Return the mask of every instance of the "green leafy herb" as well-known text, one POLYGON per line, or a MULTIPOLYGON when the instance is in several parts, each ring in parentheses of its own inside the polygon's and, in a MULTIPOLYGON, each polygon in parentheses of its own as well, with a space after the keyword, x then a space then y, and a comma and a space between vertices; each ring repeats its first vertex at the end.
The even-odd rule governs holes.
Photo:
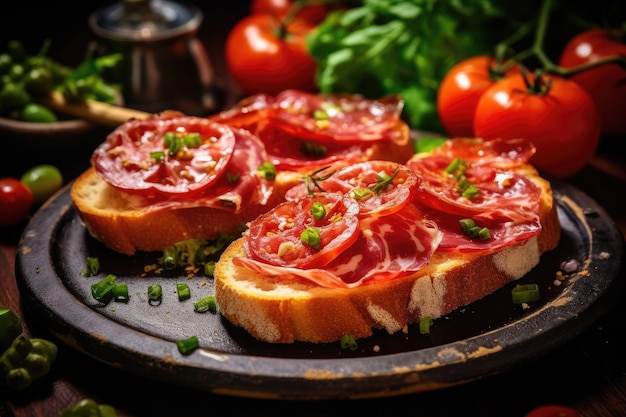
POLYGON ((512 31, 513 24, 520 22, 507 21, 506 16, 520 16, 505 12, 504 8, 513 8, 514 4, 505 0, 483 0, 470 2, 425 0, 365 0, 357 6, 331 14, 307 39, 308 50, 318 63, 317 84, 322 92, 358 93, 370 98, 378 98, 392 94, 400 94, 405 102, 404 115, 411 127, 434 131, 442 131, 436 109, 436 96, 438 85, 450 68, 462 59, 490 51, 497 41, 512 31))

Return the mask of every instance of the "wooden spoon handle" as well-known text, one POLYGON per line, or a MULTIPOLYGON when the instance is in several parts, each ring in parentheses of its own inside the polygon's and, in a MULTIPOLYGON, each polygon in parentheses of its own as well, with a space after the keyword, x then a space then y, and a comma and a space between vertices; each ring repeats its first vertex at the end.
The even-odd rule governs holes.
POLYGON ((41 98, 40 102, 54 110, 86 120, 90 121, 96 124, 111 127, 116 127, 130 119, 145 119, 152 114, 147 112, 113 105, 89 99, 81 102, 68 102, 60 92, 53 92, 48 96, 41 98))

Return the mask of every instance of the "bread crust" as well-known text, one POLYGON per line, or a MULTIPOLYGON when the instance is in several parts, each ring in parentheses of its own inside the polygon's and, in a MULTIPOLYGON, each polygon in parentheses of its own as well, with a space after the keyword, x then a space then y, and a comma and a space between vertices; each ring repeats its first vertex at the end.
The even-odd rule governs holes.
POLYGON ((351 288, 327 288, 302 280, 270 277, 233 265, 232 258, 245 255, 242 238, 232 243, 221 256, 215 267, 215 296, 221 314, 235 325, 245 328, 251 335, 260 340, 273 343, 291 343, 298 341, 320 343, 340 340, 343 335, 350 334, 356 338, 369 337, 375 327, 394 333, 426 316, 437 318, 488 295, 508 283, 523 276, 538 264, 542 253, 557 247, 560 237, 560 226, 550 183, 541 177, 531 165, 519 169, 542 189, 539 212, 542 229, 540 234, 528 240, 492 253, 454 254, 436 252, 427 266, 415 273, 399 279, 351 288))
MULTIPOLYGON (((90 167, 78 177, 72 185, 70 193, 74 206, 90 234, 112 250, 123 254, 132 255, 139 251, 160 251, 180 241, 193 238, 211 240, 216 238, 219 233, 234 234, 240 231, 245 224, 278 203, 279 199, 275 194, 266 204, 247 205, 240 213, 207 207, 169 208, 165 210, 152 211, 142 208, 133 208, 131 196, 110 186, 98 176, 94 168, 90 167)), ((295 177, 286 177, 284 181, 295 181, 295 177)), ((290 185, 281 183, 281 188, 286 188, 290 185)))

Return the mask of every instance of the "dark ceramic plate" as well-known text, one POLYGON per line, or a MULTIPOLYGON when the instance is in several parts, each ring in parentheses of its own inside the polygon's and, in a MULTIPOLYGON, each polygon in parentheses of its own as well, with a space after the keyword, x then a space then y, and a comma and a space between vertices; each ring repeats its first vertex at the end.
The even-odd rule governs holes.
POLYGON ((193 312, 193 302, 214 292, 210 278, 198 276, 188 279, 180 272, 168 276, 144 273, 144 266, 155 263, 159 253, 149 253, 131 257, 118 255, 102 246, 88 235, 71 203, 68 186, 37 212, 23 233, 16 262, 16 276, 21 293, 29 311, 65 343, 111 366, 169 384, 236 396, 287 399, 331 399, 380 397, 432 390, 464 383, 505 371, 542 355, 576 336, 608 309, 614 300, 623 257, 624 243, 621 233, 602 208, 582 192, 562 182, 554 181, 553 185, 563 232, 559 247, 543 256, 539 265, 517 283, 538 283, 542 299, 525 309, 511 302, 512 283, 485 298, 435 321, 430 334, 423 335, 413 326, 405 333, 389 335, 383 331, 359 342, 357 351, 343 350, 338 343, 277 345, 258 342, 243 331, 230 325, 218 314, 193 312), (119 282, 128 283, 131 298, 128 303, 112 302, 103 307, 91 295, 89 287, 107 274, 115 274, 119 282), (198 336, 202 348, 187 356, 180 355, 175 342, 193 335, 198 336), (554 284, 562 261, 577 260, 581 268, 559 285, 554 284), (158 282, 163 286, 163 304, 154 307, 147 301, 147 287, 158 282), (81 274, 88 256, 100 258, 101 272, 97 277, 85 277, 81 274), (175 285, 181 281, 190 285, 192 298, 182 302, 177 299, 175 285))

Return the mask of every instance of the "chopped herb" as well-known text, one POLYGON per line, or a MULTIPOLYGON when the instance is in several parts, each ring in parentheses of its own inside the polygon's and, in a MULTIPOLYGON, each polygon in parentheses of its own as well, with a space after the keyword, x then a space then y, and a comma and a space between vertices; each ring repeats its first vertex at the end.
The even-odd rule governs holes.
POLYGON ((517 284, 512 290, 512 302, 515 304, 519 304, 531 302, 536 301, 540 299, 540 294, 539 289, 537 284, 527 284, 525 285, 521 284, 517 284))
POLYGON ((191 294, 189 286, 185 283, 178 283, 176 286, 179 301, 183 301, 189 299, 191 296, 191 294))
POLYGON ((419 322, 419 326, 420 334, 428 334, 430 333, 430 329, 433 323, 433 319, 431 317, 427 316, 426 317, 422 317, 419 322))
POLYGON ((257 172, 258 172, 260 177, 268 180, 272 180, 275 179, 276 175, 276 170, 274 164, 269 161, 265 161, 257 168, 257 172))
POLYGON ((470 199, 479 196, 479 190, 473 185, 469 182, 465 176, 465 172, 467 167, 467 162, 463 160, 459 157, 455 157, 445 169, 445 173, 452 175, 457 181, 457 189, 463 197, 470 199))
POLYGON ((328 152, 327 147, 310 141, 301 141, 300 151, 303 155, 310 156, 318 158, 324 157, 328 152))
POLYGON ((354 188, 351 192, 351 196, 354 198, 359 200, 364 199, 371 196, 372 195, 372 191, 366 188, 360 187, 356 188, 354 188))
POLYGON ((230 184, 234 184, 238 182, 241 175, 240 173, 226 173, 226 178, 228 183, 230 184))
POLYGON ((160 284, 154 284, 149 286, 147 291, 148 295, 148 299, 150 304, 160 304, 160 303, 162 299, 162 288, 160 284))
POLYGON ((205 275, 209 277, 213 277, 215 269, 215 266, 216 262, 214 261, 210 261, 205 263, 204 268, 205 275))
POLYGON ((314 248, 318 248, 320 245, 320 229, 313 227, 307 227, 301 234, 301 239, 302 243, 307 244, 314 248))
POLYGON ((485 240, 489 240, 491 237, 489 230, 485 227, 481 227, 476 225, 473 219, 470 218, 460 219, 459 222, 460 226, 464 234, 465 234, 473 239, 485 240))
POLYGON ((340 347, 345 350, 348 349, 353 351, 358 349, 358 345, 353 335, 347 334, 346 334, 341 337, 340 342, 340 347))
POLYGON ((376 174, 376 178, 377 182, 371 189, 377 194, 381 194, 388 185, 392 183, 394 179, 397 175, 399 171, 399 167, 397 167, 395 171, 392 175, 387 174, 386 172, 382 171, 376 174))
POLYGON ((82 275, 86 277, 98 275, 100 267, 99 260, 97 257, 87 257, 85 264, 85 267, 82 272, 82 275))
POLYGON ((176 342, 179 352, 184 355, 188 355, 192 353, 199 348, 199 342, 197 336, 192 336, 190 337, 176 342))
POLYGON ((155 151, 150 153, 150 157, 158 162, 160 162, 164 160, 165 158, 165 152, 161 151, 155 151))
POLYGON ((204 313, 208 311, 212 313, 216 313, 217 307, 216 300, 214 296, 210 295, 200 299, 194 303, 194 311, 198 313, 204 313))
POLYGON ((318 201, 314 201, 312 205, 310 210, 311 214, 315 220, 319 220, 324 218, 326 214, 326 209, 322 203, 318 201))
POLYGON ((316 189, 321 192, 324 192, 324 190, 320 184, 321 182, 326 180, 330 178, 335 172, 334 170, 330 173, 322 176, 318 176, 318 174, 324 171, 330 167, 327 166, 314 171, 311 175, 303 177, 303 181, 305 184, 307 191, 309 195, 313 195, 316 189))
POLYGON ((128 302, 130 297, 129 295, 128 286, 126 283, 119 283, 121 284, 116 284, 113 289, 113 296, 115 301, 120 302, 128 302))
POLYGON ((91 285, 91 291, 93 298, 98 301, 106 304, 110 301, 113 296, 113 292, 116 285, 115 280, 118 278, 114 275, 110 274, 98 282, 91 285))

